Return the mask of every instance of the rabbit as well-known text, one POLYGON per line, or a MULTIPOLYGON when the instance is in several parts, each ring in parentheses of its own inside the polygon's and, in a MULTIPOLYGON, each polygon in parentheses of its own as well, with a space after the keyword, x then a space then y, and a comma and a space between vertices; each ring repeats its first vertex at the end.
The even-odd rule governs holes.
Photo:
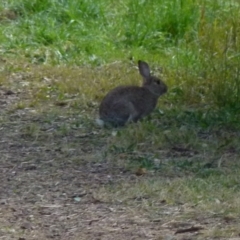
POLYGON ((140 119, 149 114, 153 111, 157 104, 158 98, 162 95, 167 92, 167 85, 163 81, 156 77, 151 75, 149 66, 146 62, 139 60, 138 63, 138 67, 140 74, 143 78, 143 83, 141 87, 137 86, 119 86, 107 93, 100 104, 99 111, 99 119, 97 120, 98 124, 102 126, 107 124, 116 127, 123 126, 129 122, 136 122, 140 119))

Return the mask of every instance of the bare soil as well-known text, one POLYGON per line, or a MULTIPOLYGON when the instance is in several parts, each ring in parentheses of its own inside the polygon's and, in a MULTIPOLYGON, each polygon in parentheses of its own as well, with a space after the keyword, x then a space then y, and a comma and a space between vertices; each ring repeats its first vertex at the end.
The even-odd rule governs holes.
POLYGON ((109 186, 113 188, 121 182, 133 183, 137 181, 143 181, 148 176, 138 176, 120 166, 115 165, 108 160, 104 161, 103 153, 106 146, 103 134, 91 126, 74 128, 71 124, 78 115, 72 116, 63 113, 59 116, 54 116, 38 114, 31 109, 21 109, 10 111, 11 107, 19 101, 23 96, 8 89, 0 89, 0 112, 1 116, 0 135, 0 235, 0 239, 16 239, 20 240, 45 239, 99 239, 103 240, 142 239, 209 239, 204 232, 214 228, 219 229, 229 224, 238 225, 235 219, 209 218, 203 215, 195 216, 191 219, 179 219, 184 209, 185 205, 169 206, 163 199, 158 202, 163 215, 159 218, 153 218, 144 207, 144 199, 129 199, 128 205, 116 199, 108 201, 99 193, 99 189, 109 186), (67 129, 63 130, 63 124, 67 129))

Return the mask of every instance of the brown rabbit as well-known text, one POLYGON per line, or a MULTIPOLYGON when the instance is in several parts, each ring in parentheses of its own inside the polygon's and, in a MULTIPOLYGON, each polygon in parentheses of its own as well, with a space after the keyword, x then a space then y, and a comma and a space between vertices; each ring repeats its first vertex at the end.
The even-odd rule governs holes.
POLYGON ((167 92, 167 87, 165 83, 157 77, 151 76, 149 67, 147 63, 143 61, 139 60, 138 63, 139 72, 143 78, 143 82, 142 87, 136 86, 119 86, 112 90, 105 96, 100 105, 99 112, 100 118, 97 122, 101 125, 104 125, 104 123, 112 125, 116 127, 125 125, 126 123, 131 121, 136 122, 143 117, 149 114, 153 111, 157 104, 158 98, 162 95, 167 92))

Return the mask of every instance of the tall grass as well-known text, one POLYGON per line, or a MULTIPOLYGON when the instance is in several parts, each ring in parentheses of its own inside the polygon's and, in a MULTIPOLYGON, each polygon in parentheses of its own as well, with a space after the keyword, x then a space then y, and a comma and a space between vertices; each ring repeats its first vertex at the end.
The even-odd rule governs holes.
POLYGON ((73 0, 69 1, 63 0, 5 0, 0 3, 0 29, 1 53, 6 56, 23 57, 28 61, 37 64, 54 64, 99 65, 117 60, 125 61, 129 58, 146 60, 164 67, 167 81, 170 86, 168 97, 170 102, 191 105, 199 105, 207 107, 226 107, 235 113, 239 111, 240 91, 240 3, 236 0, 217 1, 207 0, 164 0, 160 1, 148 0, 126 0, 119 2, 111 0, 73 0), (17 17, 10 19, 8 13, 12 13, 17 17))

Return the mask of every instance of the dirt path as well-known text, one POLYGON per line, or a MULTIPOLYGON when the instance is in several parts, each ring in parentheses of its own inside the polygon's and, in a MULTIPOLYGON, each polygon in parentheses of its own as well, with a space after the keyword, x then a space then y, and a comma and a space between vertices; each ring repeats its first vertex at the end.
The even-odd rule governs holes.
POLYGON ((163 239, 167 240, 178 239, 206 239, 201 231, 207 228, 216 227, 219 223, 216 217, 215 221, 200 217, 195 220, 186 219, 182 221, 177 221, 177 216, 181 215, 183 206, 169 206, 163 200, 159 200, 159 210, 163 216, 154 219, 146 210, 144 199, 129 199, 127 204, 115 199, 108 201, 103 199, 112 199, 101 194, 108 193, 100 190, 106 188, 114 188, 120 183, 142 181, 141 177, 136 176, 125 169, 110 162, 103 157, 106 144, 103 134, 90 126, 74 128, 73 123, 76 116, 60 115, 37 114, 29 109, 9 111, 9 107, 18 101, 20 97, 13 93, 1 90, 0 165, 0 239, 8 240, 13 239, 23 240, 44 239, 99 239, 103 240, 142 239, 163 239), (185 228, 186 233, 180 231, 185 228))

